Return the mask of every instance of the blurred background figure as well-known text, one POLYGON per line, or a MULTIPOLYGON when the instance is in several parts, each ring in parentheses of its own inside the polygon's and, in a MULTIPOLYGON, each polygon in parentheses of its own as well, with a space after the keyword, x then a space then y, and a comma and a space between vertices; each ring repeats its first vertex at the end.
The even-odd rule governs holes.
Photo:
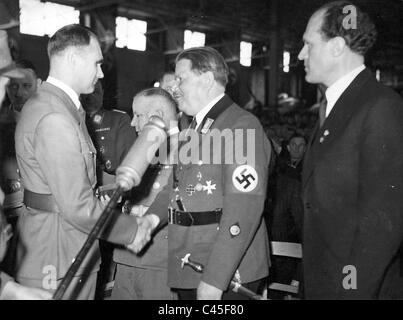
MULTIPOLYGON (((16 69, 15 65, 12 61, 7 40, 7 32, 2 29, 11 24, 0 20, 1 23, 0 28, 0 111, 1 113, 2 105, 6 91, 6 87, 10 80, 16 78, 20 79, 24 77, 24 75, 20 70, 16 69)), ((51 299, 51 294, 42 290, 25 287, 17 283, 7 274, 0 267, 0 300, 21 299, 21 300, 36 299, 51 299)), ((0 186, 0 264, 7 252, 7 245, 13 234, 12 228, 2 211, 3 202, 6 196, 0 186)), ((1 135, 0 135, 2 142, 5 138, 1 135)), ((2 155, 2 151, 0 148, 0 156, 2 155)), ((1 13, 2 6, 0 6, 0 11, 1 13)), ((0 123, 0 129, 2 126, 0 123)))
POLYGON ((7 87, 7 96, 10 101, 9 109, 13 114, 16 122, 18 121, 19 115, 25 103, 37 90, 38 85, 40 85, 41 81, 37 76, 37 72, 35 67, 31 61, 23 59, 16 61, 16 65, 21 71, 24 75, 24 77, 20 79, 11 79, 7 87))
MULTIPOLYGON (((292 242, 301 243, 302 239, 302 231, 303 205, 301 191, 301 179, 303 159, 306 149, 307 142, 304 136, 295 133, 290 139, 287 144, 278 157, 276 171, 276 183, 274 205, 271 221, 269 225, 270 233, 270 240, 275 241, 292 242)), ((273 280, 277 282, 291 284, 292 281, 301 281, 301 270, 300 261, 286 257, 276 257, 272 260, 273 262, 271 267, 273 280)))
POLYGON ((2 264, 4 270, 13 275, 15 264, 15 252, 18 235, 16 228, 17 221, 23 209, 23 191, 20 174, 17 163, 15 153, 15 142, 14 138, 16 126, 19 119, 21 110, 28 99, 36 93, 38 85, 41 80, 37 78, 35 66, 29 60, 19 60, 12 64, 18 69, 20 74, 19 78, 11 77, 6 87, 6 98, 0 111, 0 187, 3 189, 5 196, 3 207, 7 220, 12 226, 14 236, 11 241, 6 255, 2 264))

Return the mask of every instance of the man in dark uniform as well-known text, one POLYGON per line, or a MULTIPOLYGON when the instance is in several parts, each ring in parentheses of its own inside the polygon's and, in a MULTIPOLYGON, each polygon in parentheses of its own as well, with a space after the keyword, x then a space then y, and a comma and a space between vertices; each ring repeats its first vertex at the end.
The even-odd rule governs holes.
POLYGON ((258 119, 235 104, 225 93, 228 76, 228 68, 222 56, 214 49, 207 47, 187 49, 177 56, 175 73, 177 78, 176 95, 180 110, 193 118, 190 127, 179 135, 179 161, 173 172, 173 184, 160 193, 148 212, 158 214, 161 220, 167 220, 167 205, 169 205, 168 278, 168 286, 178 289, 179 299, 238 299, 243 297, 229 290, 230 282, 234 279, 256 292, 268 274, 269 262, 269 247, 266 227, 262 218, 271 149, 270 144, 258 119), (187 258, 203 267, 203 273, 198 272, 186 264, 187 258), (217 142, 225 140, 225 144, 217 146, 217 142), (239 153, 246 154, 247 158, 242 158, 239 153), (187 151, 192 151, 190 160, 187 151), (189 143, 184 141, 190 137, 189 143))
MULTIPOLYGON (((110 186, 114 188, 115 176, 115 171, 122 161, 133 144, 137 136, 136 132, 130 124, 131 120, 129 116, 124 112, 116 109, 109 110, 103 109, 103 88, 101 82, 97 81, 93 94, 83 95, 79 96, 86 114, 86 123, 88 130, 97 152, 97 171, 98 191, 104 188, 106 194, 112 195, 113 189, 108 190, 110 186)), ((107 285, 113 280, 115 265, 112 259, 114 245, 100 239, 100 246, 102 262, 98 279, 98 286, 96 298, 102 298, 107 285)), ((104 195, 104 192, 99 192, 100 197, 104 195)))
POLYGON ((103 90, 101 82, 97 81, 94 93, 87 95, 81 95, 80 100, 87 114, 86 121, 87 126, 97 152, 98 160, 98 185, 105 185, 114 182, 115 171, 133 144, 137 135, 135 129, 130 125, 131 119, 125 112, 116 109, 108 110, 103 107, 103 90))

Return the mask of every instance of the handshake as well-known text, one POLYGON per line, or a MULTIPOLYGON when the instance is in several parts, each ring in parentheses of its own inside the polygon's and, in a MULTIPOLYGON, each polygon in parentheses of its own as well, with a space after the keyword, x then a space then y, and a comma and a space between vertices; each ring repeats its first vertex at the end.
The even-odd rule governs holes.
POLYGON ((152 231, 157 227, 160 221, 159 217, 154 214, 145 214, 147 215, 138 216, 136 217, 138 226, 136 234, 134 241, 130 244, 125 247, 129 250, 135 253, 139 253, 150 240, 152 231))

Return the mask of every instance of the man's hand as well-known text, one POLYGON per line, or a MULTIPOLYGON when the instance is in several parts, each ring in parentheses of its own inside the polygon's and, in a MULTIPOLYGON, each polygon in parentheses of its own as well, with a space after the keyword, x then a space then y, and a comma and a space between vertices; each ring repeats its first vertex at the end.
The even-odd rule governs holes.
POLYGON ((10 281, 6 283, 1 296, 1 300, 48 300, 52 299, 52 295, 50 292, 40 289, 23 286, 13 281, 10 281))
POLYGON ((131 208, 130 215, 132 215, 138 217, 143 217, 147 211, 149 207, 148 206, 140 205, 135 205, 131 208))
POLYGON ((142 217, 137 217, 138 229, 134 240, 131 244, 126 247, 135 253, 140 252, 143 248, 150 240, 152 231, 156 228, 160 221, 159 217, 154 214, 148 214, 142 217))
POLYGON ((201 281, 197 289, 197 300, 220 300, 222 297, 223 291, 217 288, 202 281, 201 281))

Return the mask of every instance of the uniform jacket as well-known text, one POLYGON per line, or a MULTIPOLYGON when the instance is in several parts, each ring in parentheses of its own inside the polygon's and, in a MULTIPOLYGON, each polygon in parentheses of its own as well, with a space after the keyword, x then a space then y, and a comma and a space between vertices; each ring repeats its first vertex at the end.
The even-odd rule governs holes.
MULTIPOLYGON (((238 269, 242 283, 246 283, 263 278, 268 275, 269 261, 269 252, 266 226, 262 218, 263 207, 266 194, 267 175, 271 149, 262 127, 258 119, 235 104, 228 96, 224 96, 208 113, 189 144, 183 144, 179 151, 180 160, 175 172, 177 183, 171 186, 167 196, 162 191, 148 212, 157 213, 162 219, 166 219, 167 200, 171 208, 178 209, 177 198, 181 199, 186 212, 212 211, 222 208, 223 213, 219 224, 192 226, 182 226, 170 223, 168 227, 169 240, 168 269, 168 286, 176 288, 196 288, 201 280, 225 291, 238 269), (253 151, 249 150, 255 161, 242 168, 242 161, 231 161, 231 156, 242 151, 247 154, 246 129, 251 129, 254 133, 253 151), (225 129, 228 136, 234 135, 235 129, 239 129, 241 140, 229 139, 228 145, 213 145, 210 138, 214 131, 220 133, 225 129), (190 260, 203 264, 204 268, 203 274, 197 273, 188 266, 181 268, 181 259, 190 252, 190 260), (191 148, 199 149, 199 157, 188 162, 183 155, 191 148), (208 144, 211 149, 204 149, 208 144)), ((193 150, 192 155, 198 154, 193 150)))
POLYGON ((93 142, 97 152, 97 158, 100 164, 100 169, 110 174, 114 175, 116 170, 135 141, 137 135, 134 127, 132 127, 130 117, 125 112, 114 109, 110 110, 102 109, 95 113, 92 117, 88 117, 86 123, 93 142))
MULTIPOLYGON (((164 270, 166 273, 167 266, 168 244, 168 230, 167 226, 165 226, 156 232, 151 241, 139 254, 135 254, 123 248, 116 248, 114 251, 114 261, 118 263, 141 268, 164 270)), ((153 165, 155 166, 150 166, 144 175, 140 184, 132 190, 135 205, 141 205, 149 207, 159 193, 167 184, 172 172, 172 166, 162 165, 153 165)))
POLYGON ((377 82, 368 70, 364 70, 355 79, 341 96, 321 128, 316 131, 306 153, 303 174, 304 223, 303 252, 305 294, 307 299, 344 299, 403 298, 403 279, 399 271, 400 262, 398 253, 403 234, 403 102, 399 96, 377 82), (349 289, 348 283, 357 285, 356 289, 349 289), (354 282, 354 268, 356 272, 356 282, 354 282))
MULTIPOLYGON (((16 130, 16 153, 24 188, 36 193, 53 195, 59 209, 58 212, 46 212, 27 208, 27 212, 20 217, 19 224, 21 241, 19 245, 18 277, 41 279, 50 272, 57 273, 58 280, 63 276, 86 239, 88 234, 99 217, 103 209, 100 203, 94 195, 93 188, 96 183, 95 167, 96 152, 86 128, 84 111, 79 111, 68 96, 60 89, 48 83, 44 83, 37 92, 25 105, 16 130)), ((133 241, 137 228, 135 217, 120 215, 106 238, 109 241, 121 244, 128 244, 133 241)), ((94 245, 92 254, 88 255, 77 274, 93 272, 98 269, 98 246, 94 245)))

